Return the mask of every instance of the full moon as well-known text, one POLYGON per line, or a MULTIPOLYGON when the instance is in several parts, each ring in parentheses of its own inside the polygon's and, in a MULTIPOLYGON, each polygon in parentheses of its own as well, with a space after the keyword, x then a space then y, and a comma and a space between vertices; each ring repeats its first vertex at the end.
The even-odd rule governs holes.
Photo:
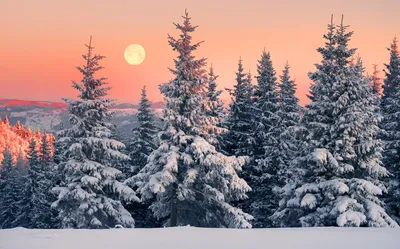
POLYGON ((144 61, 145 57, 145 52, 144 48, 140 45, 136 44, 131 44, 133 45, 129 45, 125 50, 124 55, 125 59, 129 64, 134 65, 138 65, 142 63, 144 61))

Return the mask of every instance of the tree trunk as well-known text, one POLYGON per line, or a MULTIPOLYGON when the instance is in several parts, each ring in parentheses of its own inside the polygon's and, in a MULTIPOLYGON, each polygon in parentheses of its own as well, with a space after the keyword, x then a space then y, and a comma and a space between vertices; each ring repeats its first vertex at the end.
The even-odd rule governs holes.
POLYGON ((170 226, 173 227, 177 226, 177 199, 174 197, 171 202, 170 220, 170 226))
POLYGON ((176 227, 177 225, 177 201, 176 190, 176 186, 173 186, 173 195, 171 199, 170 210, 170 227, 176 227))

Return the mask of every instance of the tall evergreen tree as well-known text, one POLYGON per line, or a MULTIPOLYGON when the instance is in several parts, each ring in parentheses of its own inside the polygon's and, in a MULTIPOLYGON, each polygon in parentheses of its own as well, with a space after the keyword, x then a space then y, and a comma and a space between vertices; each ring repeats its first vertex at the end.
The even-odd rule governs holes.
POLYGON ((40 163, 40 158, 39 151, 36 149, 38 148, 36 140, 33 137, 30 141, 28 151, 27 149, 27 154, 28 164, 30 168, 35 167, 39 167, 40 163))
POLYGON ((51 146, 51 140, 50 142, 48 136, 45 132, 42 136, 41 145, 40 159, 41 169, 42 176, 38 184, 41 192, 40 199, 42 207, 41 212, 36 216, 37 223, 35 227, 40 228, 59 228, 59 222, 57 216, 57 212, 55 209, 51 209, 51 204, 58 199, 57 198, 56 194, 52 191, 52 187, 56 185, 59 178, 57 175, 57 170, 56 165, 53 160, 53 154, 51 146))
MULTIPOLYGON (((155 123, 156 119, 156 116, 147 97, 145 85, 142 89, 140 102, 137 115, 138 119, 138 124, 133 130, 133 136, 130 144, 128 148, 131 159, 130 163, 128 164, 129 168, 126 168, 124 173, 129 178, 138 173, 146 164, 149 156, 157 147, 157 142, 156 137, 159 130, 155 123)), ((136 203, 126 204, 126 208, 133 213, 136 223, 136 227, 159 227, 161 224, 155 218, 149 208, 150 204, 155 198, 140 203, 136 203)))
POLYGON ((118 151, 125 146, 120 142, 112 139, 109 108, 114 102, 107 98, 107 93, 110 88, 106 86, 105 78, 96 78, 94 74, 103 68, 98 64, 104 57, 93 53, 93 48, 90 41, 88 51, 83 57, 85 64, 77 69, 82 73, 83 77, 80 83, 73 82, 73 87, 80 92, 77 100, 65 99, 71 116, 69 121, 72 127, 59 132, 59 142, 64 143, 63 148, 67 148, 58 166, 60 173, 64 178, 61 182, 61 186, 54 189, 58 192, 58 199, 52 205, 59 213, 59 217, 63 228, 111 228, 118 224, 129 228, 134 225, 134 221, 129 212, 123 206, 120 200, 129 201, 138 201, 134 191, 124 184, 118 181, 117 177, 121 172, 113 167, 112 163, 118 160, 129 160, 128 156, 118 151))
POLYGON ((245 170, 246 179, 253 191, 249 194, 249 212, 253 215, 255 219, 253 223, 254 227, 270 227, 271 224, 268 218, 276 207, 277 202, 274 197, 273 188, 277 185, 278 169, 280 157, 279 144, 279 133, 280 119, 278 115, 278 96, 277 81, 270 54, 264 50, 258 63, 257 68, 258 75, 256 76, 257 82, 253 99, 254 105, 252 116, 253 127, 255 128, 254 134, 253 153, 253 160, 245 170))
MULTIPOLYGON (((227 89, 231 96, 231 101, 228 114, 223 122, 223 126, 225 130, 221 137, 221 149, 226 155, 241 156, 247 156, 249 157, 242 171, 238 172, 240 177, 242 177, 247 183, 249 180, 249 167, 254 163, 253 152, 254 137, 253 134, 253 95, 254 91, 250 72, 245 73, 241 58, 239 58, 238 66, 238 70, 236 73, 236 84, 234 85, 234 89, 227 89)), ((236 201, 234 205, 240 208, 245 212, 249 212, 250 200, 247 198, 236 201)))
POLYGON ((244 70, 241 58, 240 57, 238 65, 238 70, 236 73, 236 83, 233 90, 228 89, 232 99, 228 116, 224 122, 224 126, 227 130, 223 136, 222 146, 226 154, 240 156, 251 156, 252 152, 253 137, 252 134, 252 100, 251 102, 252 94, 252 88, 251 83, 248 78, 248 74, 244 73, 244 70))
POLYGON ((142 169, 147 163, 148 157, 157 147, 156 141, 156 137, 158 130, 155 123, 156 119, 155 114, 147 97, 145 85, 142 89, 141 97, 140 101, 137 115, 138 121, 138 126, 133 129, 133 138, 130 146, 130 150, 131 164, 133 168, 131 173, 136 173, 142 169))
POLYGON ((386 199, 390 212, 399 223, 400 221, 400 188, 399 190, 400 182, 400 54, 396 37, 395 37, 389 49, 390 53, 390 62, 386 66, 382 100, 381 104, 381 108, 383 119, 381 126, 383 130, 382 138, 385 144, 384 157, 384 164, 392 174, 389 184, 389 195, 386 199))
POLYGON ((9 228, 22 226, 23 227, 29 227, 30 223, 29 216, 30 211, 29 206, 29 179, 27 176, 27 171, 22 152, 20 150, 15 166, 12 160, 12 155, 8 148, 4 151, 4 159, 2 163, 2 167, 0 170, 0 228, 9 228))
POLYGON ((18 180, 17 180, 20 185, 17 193, 18 195, 18 199, 17 203, 18 207, 18 214, 16 220, 14 221, 16 225, 27 228, 31 228, 35 227, 38 213, 42 211, 40 204, 39 196, 43 194, 39 188, 37 183, 43 178, 42 173, 40 159, 37 148, 38 148, 35 138, 31 138, 28 149, 26 152, 26 155, 28 160, 28 164, 26 168, 22 165, 17 165, 18 167, 16 169, 18 176, 18 180))
MULTIPOLYGON (((274 195, 271 198, 272 208, 272 212, 276 212, 279 207, 279 202, 285 197, 286 185, 290 186, 296 180, 294 180, 299 173, 292 163, 294 159, 301 155, 301 148, 304 148, 307 144, 302 141, 301 136, 305 130, 300 124, 300 116, 301 108, 298 104, 298 99, 295 95, 296 91, 296 85, 293 79, 291 80, 289 71, 290 67, 286 62, 282 75, 280 77, 281 83, 279 87, 279 102, 277 114, 280 118, 279 126, 277 128, 279 134, 278 139, 278 143, 279 157, 276 174, 274 180, 275 183, 272 189, 274 195)), ((268 216, 268 221, 271 226, 279 226, 280 223, 268 216)))
POLYGON ((27 154, 29 169, 27 187, 22 197, 27 200, 24 209, 27 214, 25 215, 29 221, 27 221, 27 226, 31 228, 51 228, 51 214, 49 197, 50 193, 49 193, 51 186, 51 179, 48 179, 48 164, 50 160, 50 151, 49 151, 45 136, 44 137, 41 149, 41 154, 37 149, 36 140, 32 138, 27 154))
POLYGON ((46 133, 42 134, 41 144, 40 148, 41 148, 39 155, 40 153, 40 160, 44 163, 50 163, 48 162, 52 161, 52 149, 46 133))
POLYGON ((228 157, 216 151, 214 147, 202 137, 208 117, 203 109, 206 98, 205 59, 195 59, 193 52, 199 47, 200 43, 192 43, 191 33, 195 31, 196 26, 192 26, 187 12, 185 12, 183 24, 174 24, 180 32, 179 40, 169 36, 169 45, 179 54, 175 60, 175 68, 171 70, 175 78, 159 87, 167 102, 164 111, 165 126, 161 134, 161 144, 149 157, 148 163, 132 181, 139 185, 139 189, 142 199, 150 199, 155 195, 156 199, 150 207, 158 218, 169 217, 170 226, 185 225, 208 227, 250 227, 249 220, 251 216, 232 206, 231 201, 246 197, 246 192, 251 190, 244 180, 238 177, 236 170, 240 170, 245 158, 228 157))
POLYGON ((222 123, 225 116, 223 103, 220 99, 220 96, 223 90, 217 90, 217 85, 216 81, 219 76, 214 74, 214 69, 211 64, 208 75, 207 82, 208 82, 207 87, 207 100, 205 103, 205 110, 206 114, 209 118, 209 123, 206 124, 206 128, 204 138, 208 141, 218 149, 220 149, 221 145, 220 141, 222 134, 227 131, 222 127, 222 123))
POLYGON ((3 160, 1 164, 0 173, 0 229, 12 228, 16 226, 14 221, 15 221, 18 215, 18 205, 17 207, 18 199, 17 191, 19 188, 17 178, 17 172, 13 166, 12 157, 10 150, 6 148, 3 154, 3 160))
MULTIPOLYGON (((31 212, 32 204, 31 200, 32 194, 31 190, 30 169, 29 162, 24 162, 21 160, 22 152, 20 151, 15 169, 17 175, 16 180, 18 187, 16 191, 17 199, 18 199, 17 204, 17 216, 14 222, 14 226, 29 228, 31 227, 31 212)), ((30 155, 26 155, 27 157, 30 155)))
POLYGON ((309 132, 309 147, 304 156, 297 159, 298 165, 303 170, 302 181, 290 191, 290 197, 282 202, 282 207, 273 215, 284 226, 383 226, 398 226, 386 213, 379 198, 386 190, 380 179, 387 176, 387 171, 381 164, 381 146, 380 141, 376 139, 379 117, 376 113, 376 101, 369 82, 362 74, 363 69, 359 63, 354 66, 350 66, 350 60, 356 49, 349 49, 348 44, 353 32, 347 32, 343 23, 336 28, 332 23, 328 26, 329 32, 325 37, 327 41, 324 48, 318 49, 324 59, 317 66, 317 71, 309 75, 314 82, 312 89, 312 102, 308 107, 304 120, 309 132))
POLYGON ((279 134, 280 149, 282 153, 281 163, 284 165, 279 166, 279 171, 282 173, 288 170, 289 165, 291 161, 295 158, 299 150, 299 143, 298 136, 300 121, 300 116, 301 108, 298 103, 299 101, 295 95, 297 87, 295 81, 290 78, 290 67, 288 63, 286 63, 282 74, 280 77, 281 84, 279 86, 279 100, 278 111, 277 113, 280 118, 280 125, 282 128, 282 133, 279 134))
POLYGON ((264 50, 261 56, 261 60, 258 61, 257 70, 258 75, 256 76, 257 82, 254 97, 255 112, 254 113, 254 120, 256 128, 255 135, 256 140, 255 145, 254 154, 257 159, 264 157, 266 146, 272 146, 274 138, 272 131, 279 119, 277 115, 278 103, 277 79, 275 75, 275 70, 273 67, 271 57, 269 51, 268 53, 264 50))

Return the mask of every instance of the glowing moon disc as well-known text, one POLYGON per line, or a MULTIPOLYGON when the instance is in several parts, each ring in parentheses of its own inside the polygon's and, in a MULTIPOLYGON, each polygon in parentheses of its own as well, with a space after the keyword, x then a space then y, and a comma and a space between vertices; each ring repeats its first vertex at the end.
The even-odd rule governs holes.
POLYGON ((133 45, 130 45, 125 49, 124 56, 127 62, 132 65, 138 65, 142 63, 144 61, 145 57, 145 52, 144 48, 140 45, 136 44, 131 44, 133 45))

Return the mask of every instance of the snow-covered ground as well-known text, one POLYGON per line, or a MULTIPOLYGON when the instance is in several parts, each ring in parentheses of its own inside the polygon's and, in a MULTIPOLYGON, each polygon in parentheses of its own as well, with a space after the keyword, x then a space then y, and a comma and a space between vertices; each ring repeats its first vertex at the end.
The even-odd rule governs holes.
POLYGON ((0 230, 0 249, 7 249, 125 249, 129 248, 148 249, 275 249, 400 249, 400 229, 368 228, 319 228, 287 229, 253 229, 245 230, 223 229, 206 229, 187 227, 177 228, 143 229, 83 230, 31 230, 20 228, 5 230, 0 230))

